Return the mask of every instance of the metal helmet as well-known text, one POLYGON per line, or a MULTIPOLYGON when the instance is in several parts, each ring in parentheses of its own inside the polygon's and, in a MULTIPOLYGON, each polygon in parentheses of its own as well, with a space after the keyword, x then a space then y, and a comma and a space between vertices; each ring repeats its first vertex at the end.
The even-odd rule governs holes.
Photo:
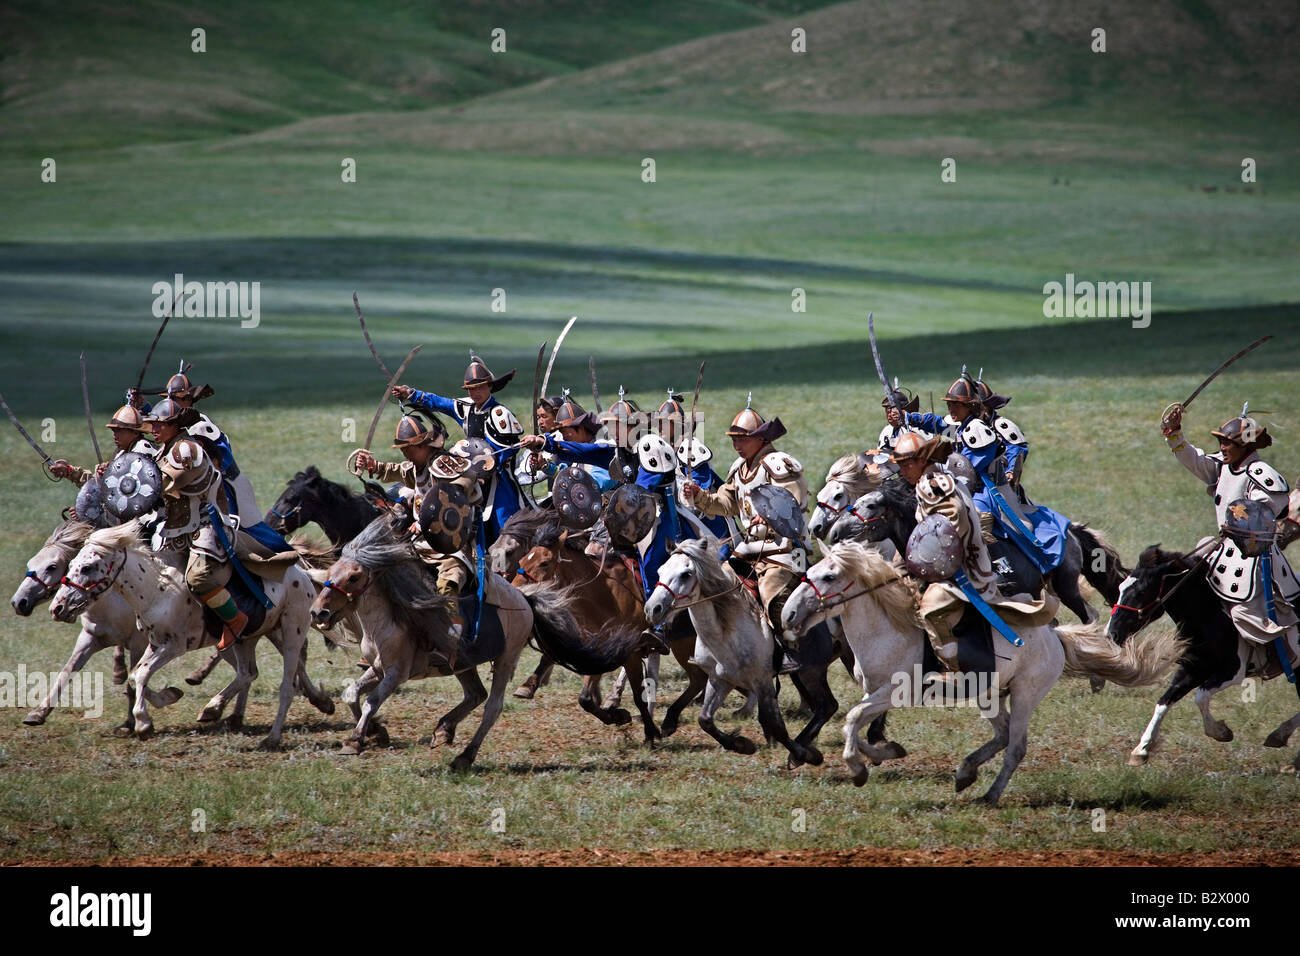
POLYGON ((79 518, 97 527, 104 527, 111 523, 110 516, 105 513, 105 488, 100 478, 93 478, 84 484, 77 494, 75 506, 76 513, 79 518))
POLYGON ((582 428, 594 434, 600 429, 599 421, 595 414, 585 410, 575 401, 569 399, 561 404, 555 412, 556 427, 575 427, 582 428))
POLYGON ((767 422, 751 407, 752 395, 751 392, 745 408, 736 415, 726 434, 730 437, 751 437, 760 438, 767 442, 774 441, 787 433, 785 426, 776 418, 767 422))
POLYGON ((982 376, 983 368, 975 383, 980 402, 985 408, 995 411, 1008 404, 1011 398, 997 394, 983 381, 982 376))
POLYGON ((630 441, 635 435, 639 425, 641 414, 635 402, 625 397, 624 389, 620 385, 619 398, 598 419, 610 427, 610 434, 621 446, 630 447, 630 441))
POLYGON ((491 392, 495 393, 506 386, 516 373, 515 368, 501 377, 495 377, 484 361, 472 352, 470 362, 465 371, 463 388, 467 389, 472 386, 481 385, 490 385, 491 392))
POLYGON ((475 509, 470 503, 464 489, 450 482, 440 480, 422 499, 419 514, 420 530, 426 542, 438 553, 449 554, 460 552, 470 540, 474 531, 475 509))
POLYGON ((125 429, 142 433, 147 431, 144 424, 145 419, 136 407, 129 405, 124 405, 117 410, 106 427, 110 429, 125 429))
POLYGON ((754 489, 750 496, 750 500, 756 512, 767 526, 780 537, 801 540, 805 538, 807 533, 806 515, 793 494, 786 488, 771 484, 763 484, 754 489))
POLYGON ((151 457, 131 452, 116 457, 109 466, 103 478, 105 493, 105 506, 109 513, 124 521, 134 518, 154 509, 160 503, 163 477, 158 465, 151 457))
POLYGON ((669 442, 676 441, 677 437, 683 433, 685 426, 687 414, 686 410, 682 403, 684 396, 676 393, 670 387, 666 399, 658 408, 654 414, 655 430, 669 442))
POLYGON ((399 422, 395 434, 395 439, 392 447, 397 448, 413 447, 427 445, 437 449, 443 448, 448 434, 446 429, 436 417, 428 422, 422 414, 412 412, 403 416, 399 422))
POLYGON ((881 404, 882 408, 896 407, 905 413, 913 413, 919 411, 920 398, 908 389, 898 386, 896 381, 889 398, 882 399, 881 404))
POLYGON ((914 432, 906 432, 897 440, 889 460, 894 463, 911 460, 922 460, 928 462, 944 461, 952 450, 952 444, 946 441, 940 436, 929 436, 914 432))
POLYGON ((1227 536, 1239 546, 1243 555, 1253 557, 1263 554, 1273 547, 1277 534, 1277 516, 1266 503, 1241 497, 1227 506, 1224 528, 1227 536))
POLYGON ((178 404, 170 398, 164 398, 154 406, 148 415, 144 417, 143 422, 148 423, 158 422, 183 426, 183 419, 189 410, 178 404))
POLYGON ((189 398, 195 390, 188 376, 183 373, 177 373, 169 379, 165 389, 158 394, 171 398, 189 398))
POLYGON ((654 494, 635 484, 622 484, 612 493, 604 515, 604 523, 614 542, 622 547, 631 547, 644 538, 653 527, 657 516, 656 498, 654 494))
POLYGON ((1256 448, 1268 448, 1272 443, 1272 437, 1267 432, 1266 428, 1255 419, 1247 415, 1248 408, 1243 408, 1243 414, 1231 419, 1218 429, 1210 433, 1217 437, 1241 445, 1252 445, 1256 448))
POLYGON ((942 399, 946 402, 951 401, 972 405, 980 405, 982 401, 978 385, 963 366, 961 375, 950 387, 942 399))
POLYGON ((963 565, 964 549, 956 529, 948 518, 939 514, 933 514, 922 520, 913 531, 907 542, 905 562, 910 572, 922 580, 933 582, 951 579, 963 565))
POLYGON ((599 488, 589 473, 579 466, 571 466, 564 469, 556 476, 552 491, 552 502, 561 523, 567 527, 579 530, 591 527, 600 517, 603 508, 603 504, 599 488))

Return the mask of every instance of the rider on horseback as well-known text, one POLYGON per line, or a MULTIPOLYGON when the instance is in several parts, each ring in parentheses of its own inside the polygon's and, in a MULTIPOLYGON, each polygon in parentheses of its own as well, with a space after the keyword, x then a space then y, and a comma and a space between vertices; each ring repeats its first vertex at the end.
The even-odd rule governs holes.
POLYGON ((919 397, 911 393, 908 389, 899 387, 896 382, 891 398, 882 399, 881 405, 885 410, 886 424, 879 434, 876 447, 882 452, 888 453, 893 451, 897 442, 904 434, 919 431, 905 421, 906 416, 919 410, 919 397))
POLYGON ((112 461, 126 453, 134 452, 153 458, 158 454, 158 448, 144 437, 147 430, 142 416, 137 408, 126 404, 117 410, 106 427, 110 430, 115 448, 114 458, 100 464, 94 469, 80 469, 61 458, 51 463, 51 473, 58 477, 67 478, 80 488, 93 477, 104 472, 112 461))
POLYGON ((725 480, 716 490, 706 490, 693 480, 683 485, 683 494, 702 515, 737 517, 741 540, 733 552, 734 556, 750 564, 757 577, 759 596, 780 652, 785 652, 779 671, 788 674, 801 666, 784 642, 780 623, 783 604, 797 586, 807 565, 806 551, 788 539, 775 537, 754 508, 750 497, 759 486, 775 484, 791 492, 801 508, 807 504, 808 489, 802 466, 798 461, 774 448, 772 442, 787 433, 779 418, 766 421, 748 404, 736 416, 727 432, 738 455, 725 480))
MULTIPOLYGON (((401 385, 394 386, 391 393, 399 399, 432 413, 440 412, 452 416, 464 429, 467 438, 485 440, 497 449, 506 449, 517 445, 523 430, 515 416, 492 396, 507 385, 515 374, 515 369, 496 378, 480 357, 471 354, 471 360, 465 371, 463 388, 468 397, 453 399, 401 385)), ((493 468, 486 498, 484 524, 488 546, 495 540, 508 518, 520 508, 520 493, 510 468, 493 468)))
MULTIPOLYGON (((1217 524, 1221 529, 1230 520, 1229 507, 1242 498, 1265 503, 1279 519, 1288 511, 1288 485, 1280 473, 1260 459, 1258 450, 1272 445, 1272 435, 1243 407, 1242 414, 1212 432, 1219 442, 1219 453, 1210 455, 1189 443, 1181 433, 1182 409, 1176 406, 1162 424, 1162 433, 1179 463, 1207 484, 1206 491, 1213 496, 1217 524)), ((1225 539, 1208 563, 1208 575, 1212 588, 1222 601, 1242 637, 1263 645, 1281 637, 1295 649, 1297 638, 1297 618, 1292 606, 1300 596, 1300 583, 1275 542, 1266 554, 1246 555, 1235 541, 1225 539), (1279 600, 1273 600, 1273 613, 1270 617, 1268 594, 1259 584, 1266 555, 1272 568, 1271 590, 1279 600)))

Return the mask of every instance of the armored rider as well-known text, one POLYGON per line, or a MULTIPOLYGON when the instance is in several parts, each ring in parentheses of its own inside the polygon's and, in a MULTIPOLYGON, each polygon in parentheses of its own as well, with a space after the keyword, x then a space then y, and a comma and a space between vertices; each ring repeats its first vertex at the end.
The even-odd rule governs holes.
POLYGON ((148 429, 139 410, 131 405, 125 405, 118 409, 106 426, 112 435, 115 451, 114 458, 100 464, 94 469, 81 469, 62 459, 55 460, 51 466, 51 473, 58 477, 67 478, 80 488, 89 480, 97 475, 102 475, 112 461, 124 454, 134 452, 155 459, 159 449, 144 436, 148 429))
POLYGON ((684 484, 683 492, 702 515, 736 517, 741 541, 734 550, 734 555, 751 565, 757 577, 759 596, 780 652, 784 652, 784 659, 779 668, 782 673, 798 670, 799 663, 783 640, 780 627, 781 611, 785 602, 798 585, 807 565, 806 551, 789 539, 776 537, 759 516, 751 501, 751 495, 761 485, 774 484, 791 492, 801 508, 807 504, 808 488, 802 465, 792 457, 775 449, 772 443, 787 433, 779 418, 767 421, 747 403, 746 408, 736 415, 727 432, 738 455, 722 484, 714 490, 706 490, 693 481, 684 484))
MULTIPOLYGON (((1213 497, 1217 524, 1221 528, 1230 521, 1230 506, 1242 498, 1265 503, 1277 519, 1287 515, 1289 486, 1281 474, 1259 457, 1258 450, 1272 446, 1272 437, 1264 426, 1248 414, 1248 407, 1211 434, 1218 439, 1219 452, 1208 454, 1188 442, 1182 432, 1182 408, 1175 406, 1161 425, 1168 446, 1180 464, 1206 484, 1206 489, 1213 497)), ((1272 569, 1273 619, 1269 616, 1267 585, 1261 586, 1264 555, 1246 556, 1236 541, 1224 540, 1209 562, 1207 575, 1212 588, 1221 600, 1241 635, 1256 643, 1270 643, 1281 636, 1297 654, 1297 619, 1293 606, 1300 594, 1300 582, 1275 542, 1267 554, 1272 569)))
MULTIPOLYGON (((499 377, 494 376, 483 360, 472 354, 465 372, 463 387, 467 394, 465 398, 454 399, 402 385, 394 386, 392 393, 400 400, 433 413, 442 413, 451 416, 463 429, 467 438, 483 439, 500 451, 517 446, 524 429, 508 408, 497 401, 494 395, 508 384, 515 374, 515 369, 499 377)), ((487 546, 495 541, 505 523, 520 507, 521 495, 510 468, 493 468, 485 501, 484 527, 487 546)))
POLYGON ((890 397, 881 400, 881 406, 885 410, 886 424, 879 434, 876 446, 879 451, 886 453, 892 452, 899 438, 904 434, 919 431, 905 421, 907 415, 918 412, 920 400, 910 390, 900 387, 896 379, 890 397))

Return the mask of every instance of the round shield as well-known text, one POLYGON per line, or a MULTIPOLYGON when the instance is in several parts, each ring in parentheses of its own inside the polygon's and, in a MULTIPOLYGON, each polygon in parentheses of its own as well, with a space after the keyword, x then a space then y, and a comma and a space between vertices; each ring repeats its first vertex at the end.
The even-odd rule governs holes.
POLYGON ((450 450, 452 455, 469 460, 470 463, 466 471, 477 479, 484 479, 488 477, 497 464, 492 444, 481 438, 468 438, 457 441, 450 450))
POLYGON ((76 499, 75 508, 77 516, 81 519, 98 527, 105 527, 112 521, 111 516, 106 514, 104 501, 105 489, 100 479, 92 477, 79 491, 76 499))
POLYGON ((104 476, 105 506, 109 513, 123 522, 151 511, 161 502, 163 478, 156 461, 139 453, 129 452, 114 458, 104 476))
POLYGON ((623 546, 634 545, 645 537, 653 527, 657 516, 657 506, 654 494, 635 484, 622 484, 612 493, 604 518, 605 526, 616 543, 623 546))
POLYGON ((910 572, 920 579, 931 582, 951 579, 963 565, 964 549, 955 527, 946 517, 937 514, 928 516, 916 526, 907 543, 906 564, 910 572))
POLYGON ((562 524, 572 529, 587 529, 599 519, 603 506, 600 490, 591 475, 581 467, 571 466, 559 472, 554 481, 552 491, 553 506, 558 514, 562 524))
POLYGON ((803 540, 807 533, 806 515, 792 493, 786 489, 777 485, 765 484, 754 489, 749 498, 756 513, 761 517, 766 525, 778 536, 795 540, 803 540))
POLYGON ((1224 527, 1227 536, 1239 546, 1243 556, 1252 557, 1260 555, 1271 549, 1276 540, 1276 516, 1272 509, 1263 502, 1242 498, 1230 503, 1227 508, 1224 527))
POLYGON ((637 451, 640 464, 649 472, 656 474, 664 474, 674 472, 677 466, 677 457, 672 446, 664 438, 657 434, 649 434, 640 438, 637 444, 637 451))
POLYGON ((949 473, 966 484, 969 489, 974 490, 977 486, 977 476, 973 467, 967 457, 957 452, 953 452, 948 456, 945 466, 949 473))
POLYGON ((420 527, 424 538, 435 551, 442 554, 452 554, 460 551, 465 547, 474 531, 474 508, 461 488, 448 482, 438 482, 422 501, 419 517, 420 527))

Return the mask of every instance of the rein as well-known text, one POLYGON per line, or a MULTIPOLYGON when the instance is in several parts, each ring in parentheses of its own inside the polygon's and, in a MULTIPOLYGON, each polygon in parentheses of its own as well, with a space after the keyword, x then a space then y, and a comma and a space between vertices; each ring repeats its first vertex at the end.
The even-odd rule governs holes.
POLYGON ((688 604, 680 605, 676 602, 687 596, 676 594, 667 584, 662 581, 657 582, 656 588, 662 587, 673 597, 672 609, 677 610, 688 609, 717 599, 738 590, 744 584, 743 580, 738 579, 735 585, 725 590, 712 595, 704 596, 688 604))
POLYGON ((60 579, 60 584, 68 586, 83 592, 93 599, 102 595, 110 588, 125 567, 129 555, 124 551, 122 564, 102 578, 84 585, 78 582, 71 580, 65 575, 60 579))
POLYGON ((829 595, 823 596, 813 581, 805 575, 801 579, 801 583, 807 584, 819 599, 819 609, 825 609, 842 605, 886 586, 902 580, 903 575, 897 575, 870 587, 846 596, 847 588, 829 595))
MULTIPOLYGON (((1164 589, 1168 579, 1175 574, 1162 575, 1160 588, 1155 599, 1142 608, 1138 608, 1118 603, 1112 606, 1111 613, 1112 618, 1116 611, 1122 609, 1132 611, 1138 614, 1139 618, 1155 609, 1163 606, 1187 581, 1191 580, 1197 570, 1207 562, 1213 550, 1210 546, 1219 544, 1223 538, 1220 534, 1205 545, 1207 549, 1192 566, 1182 572, 1174 572, 1183 576, 1166 594, 1164 589)), ((1153 617, 1142 623, 1132 634, 1138 633, 1154 619, 1153 617)))

